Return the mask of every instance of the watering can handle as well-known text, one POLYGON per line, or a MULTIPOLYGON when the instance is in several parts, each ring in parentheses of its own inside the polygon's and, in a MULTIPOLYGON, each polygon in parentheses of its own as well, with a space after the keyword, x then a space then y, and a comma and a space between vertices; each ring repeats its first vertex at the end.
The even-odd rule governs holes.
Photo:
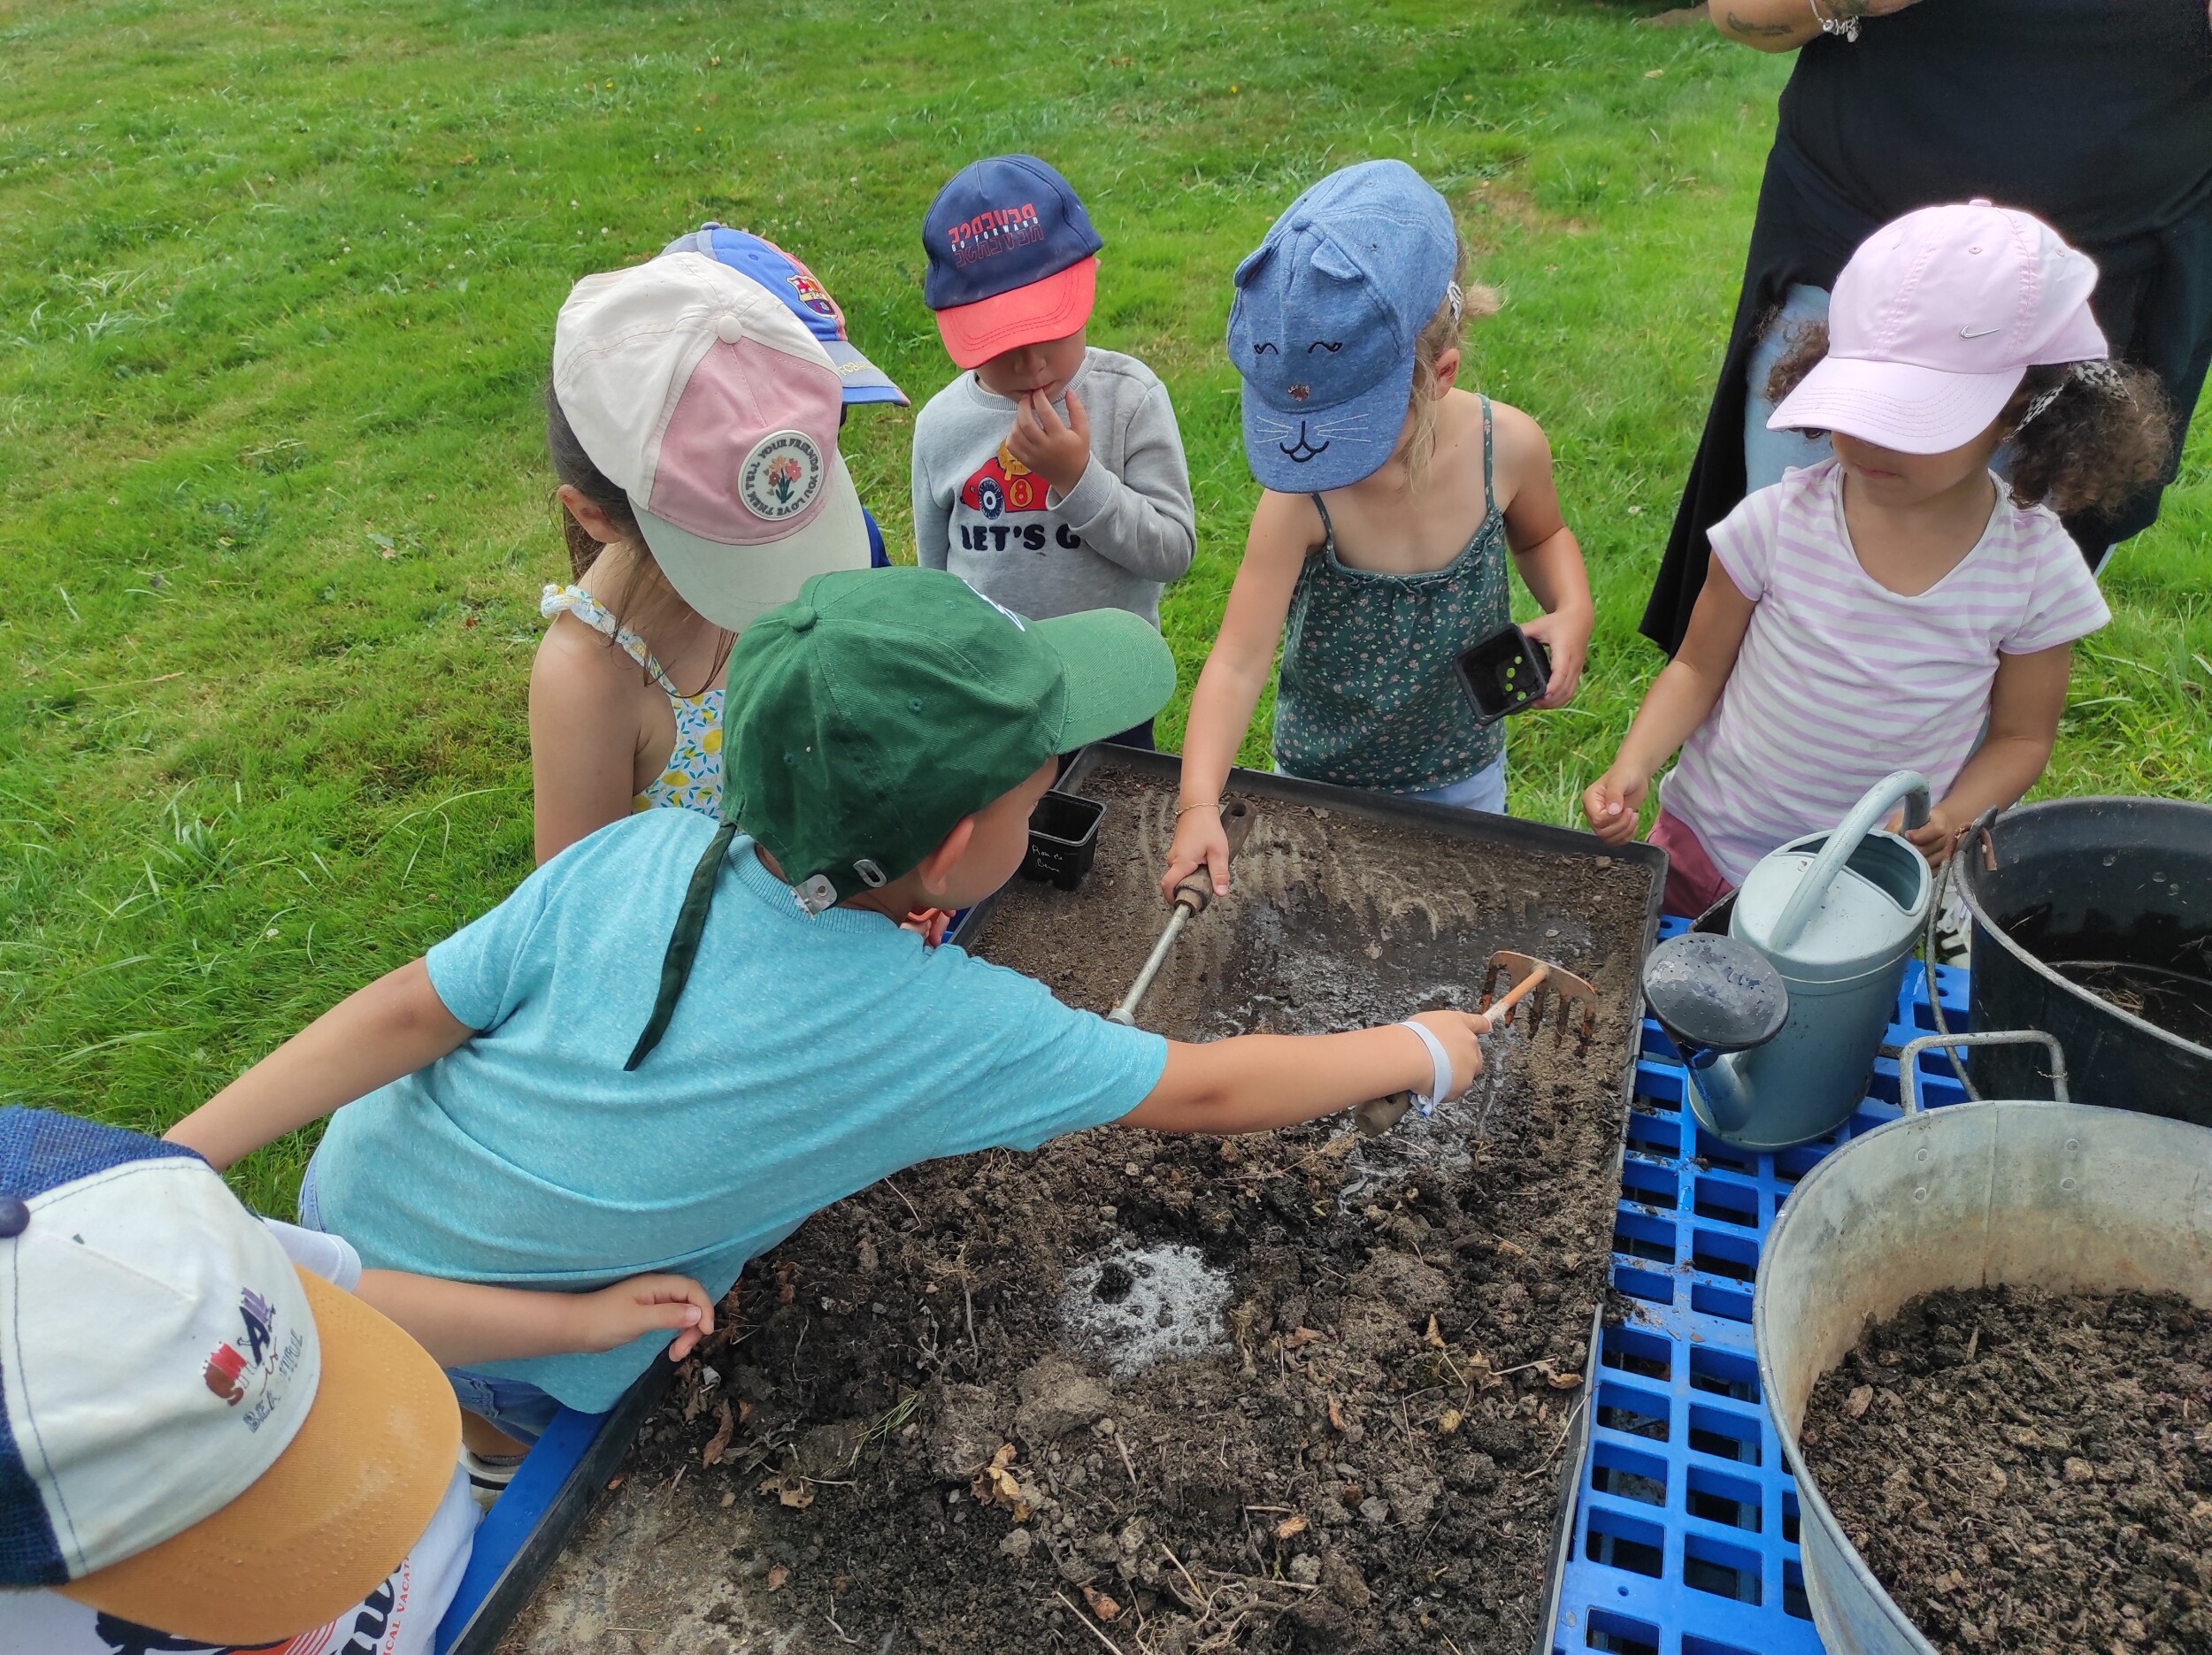
POLYGON ((2007 1044, 2043 1044, 2051 1054, 2050 1077, 2055 1102, 2070 1102, 2068 1071, 2063 1049, 2056 1038, 2039 1030, 1930 1035, 1909 1041, 1898 1053, 1900 1104, 1906 1115, 1923 1110, 1919 1094, 1918 1057, 1923 1052, 1933 1048, 2007 1044))
POLYGON ((1909 830, 1925 824, 1930 812, 1930 788, 1925 778, 1915 770, 1893 772, 1871 787, 1828 839, 1798 885, 1775 924, 1770 946, 1775 951, 1790 949, 1825 896, 1833 878, 1865 838, 1901 800, 1905 801, 1905 824, 1909 830))

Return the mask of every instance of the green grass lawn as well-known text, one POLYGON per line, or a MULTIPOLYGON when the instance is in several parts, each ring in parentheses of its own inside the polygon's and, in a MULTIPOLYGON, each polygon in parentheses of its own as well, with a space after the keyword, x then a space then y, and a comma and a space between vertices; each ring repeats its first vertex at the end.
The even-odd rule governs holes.
MULTIPOLYGON (((539 402, 557 306, 578 275, 639 258, 707 217, 754 227, 803 255, 841 301, 856 339, 920 401, 952 376, 920 297, 919 217, 943 178, 976 156, 1033 149, 1074 181, 1106 241, 1094 341, 1143 356, 1174 391, 1201 510, 1198 563, 1164 608, 1187 695, 1225 596, 1255 494, 1237 443, 1235 381, 1220 346, 1233 266, 1301 187, 1351 159, 1402 156, 1445 191, 1507 309, 1472 339, 1467 377, 1545 424, 1599 596, 1599 631, 1578 703, 1513 726, 1514 808, 1556 822, 1608 757, 1658 658, 1633 630, 1717 367, 1784 65, 1598 0, 1434 0, 1347 9, 1259 0, 1181 8, 1103 0, 1025 8, 896 0, 740 7, 680 4, 135 4, 0 5, 0 1095, 157 1130, 339 997, 497 901, 530 866, 525 691, 540 585, 565 569, 541 458, 539 402)), ((2158 528, 2123 551, 2107 584, 2118 619, 2085 647, 2048 791, 2206 793, 2212 623, 2194 557, 2212 511, 2200 441, 2158 528)), ((864 499, 905 546, 908 413, 856 410, 845 442, 864 499)), ((305 1143, 257 1156, 240 1187, 273 1211, 288 1201, 305 1143)))

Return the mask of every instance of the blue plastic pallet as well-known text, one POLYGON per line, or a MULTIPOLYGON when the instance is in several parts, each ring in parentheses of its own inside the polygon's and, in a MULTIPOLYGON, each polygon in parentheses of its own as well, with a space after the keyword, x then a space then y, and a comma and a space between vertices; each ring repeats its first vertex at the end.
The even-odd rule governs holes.
MULTIPOLYGON (((1878 1060, 1870 1094, 1844 1126, 1821 1141, 1770 1153, 1741 1151, 1703 1130, 1684 1102, 1685 1075, 1671 1044, 1649 1019, 1645 1022, 1614 1237, 1612 1283, 1631 1308, 1601 1336, 1599 1376, 1553 1643, 1555 1655, 1820 1655, 1799 1565, 1797 1498, 1759 1391, 1752 1340, 1753 1284, 1763 1238, 1794 1184, 1834 1147, 1898 1115, 1895 1061, 1878 1060)), ((1923 968, 1910 962, 1887 1042, 1893 1047, 1934 1029, 1923 968)), ((1929 1106, 1958 1101, 1963 1094, 1944 1054, 1922 1054, 1923 1094, 1929 1106)), ((1967 972, 1939 967, 1936 984, 1947 1021, 1955 1031, 1966 1025, 1967 972)), ((1661 939, 1686 931, 1688 921, 1665 919, 1661 939)))

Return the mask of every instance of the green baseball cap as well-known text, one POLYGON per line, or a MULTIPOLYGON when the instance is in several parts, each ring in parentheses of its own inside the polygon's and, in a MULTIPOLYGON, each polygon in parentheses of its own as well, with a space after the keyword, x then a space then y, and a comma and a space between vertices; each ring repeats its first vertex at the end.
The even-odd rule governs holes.
POLYGON ((762 616, 746 629, 730 660, 726 700, 724 816, 772 854, 810 913, 911 870, 956 825, 1028 778, 1046 760, 1141 723, 1158 711, 1175 687, 1174 660, 1157 630, 1140 616, 1107 609, 1033 622, 1013 615, 946 571, 901 568, 826 573, 807 580, 797 599, 762 616))
POLYGON ((810 915, 915 869, 959 823, 1022 783, 1046 761, 1143 722, 1165 704, 1177 681, 1173 656, 1156 627, 1141 617, 1111 608, 1033 621, 1013 615, 947 571, 902 567, 824 572, 805 581, 797 598, 758 617, 743 631, 728 662, 724 716, 724 827, 696 869, 664 962, 659 1003, 626 1068, 634 1069, 664 1033, 695 952, 721 856, 736 831, 751 835, 774 859, 810 915))

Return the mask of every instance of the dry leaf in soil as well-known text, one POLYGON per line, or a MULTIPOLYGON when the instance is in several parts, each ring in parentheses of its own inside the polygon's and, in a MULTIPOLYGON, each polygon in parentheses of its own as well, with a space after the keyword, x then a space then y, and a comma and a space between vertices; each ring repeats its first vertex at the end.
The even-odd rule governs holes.
POLYGON ((1568 1390, 1576 1388, 1582 1383, 1582 1375, 1576 1372, 1559 1372, 1546 1368, 1544 1375, 1546 1383, 1555 1390, 1568 1390))
POLYGON ((710 1467, 719 1463, 732 1439, 735 1428, 735 1422, 730 1405, 725 1400, 717 1405, 717 1429, 702 1452, 702 1465, 710 1467))
POLYGON ((1294 1351, 1323 1340, 1325 1336, 1312 1329, 1301 1326, 1294 1329, 1285 1341, 1286 1349, 1294 1351))
POLYGON ((1843 1406, 1843 1411, 1849 1419, 1857 1420, 1865 1414, 1872 1400, 1874 1388, 1870 1384, 1862 1384, 1853 1389, 1848 1394, 1843 1406))
POLYGON ((1454 1434, 1462 1424, 1463 1417, 1460 1410, 1448 1407, 1440 1416, 1437 1424, 1440 1434, 1447 1436, 1454 1434))
POLYGON ((781 1505, 790 1509, 802 1510, 811 1505, 815 1498, 814 1488, 806 1479, 795 1474, 779 1473, 765 1476, 757 1486, 757 1492, 776 1494, 781 1505))
POLYGON ((1286 1541, 1309 1528, 1308 1521, 1303 1515, 1294 1514, 1286 1518, 1276 1525, 1273 1531, 1276 1540, 1286 1541))
POLYGON ((1446 1348, 1446 1342, 1441 1335, 1436 1316, 1432 1313, 1428 1319, 1424 1338, 1425 1344, 1431 1348, 1440 1350, 1446 1348))
POLYGON ((1110 1622, 1116 1619, 1121 1612, 1121 1607, 1114 1598, 1087 1584, 1081 1588, 1084 1596, 1094 1616, 1102 1622, 1110 1622))
POLYGON ((1327 1399, 1327 1418, 1332 1427, 1340 1432, 1345 1432, 1348 1429, 1338 1398, 1332 1394, 1327 1399))
POLYGON ((768 1572, 765 1582, 767 1591, 773 1592, 779 1590, 787 1582, 791 1572, 787 1566, 779 1564, 772 1567, 768 1572))

